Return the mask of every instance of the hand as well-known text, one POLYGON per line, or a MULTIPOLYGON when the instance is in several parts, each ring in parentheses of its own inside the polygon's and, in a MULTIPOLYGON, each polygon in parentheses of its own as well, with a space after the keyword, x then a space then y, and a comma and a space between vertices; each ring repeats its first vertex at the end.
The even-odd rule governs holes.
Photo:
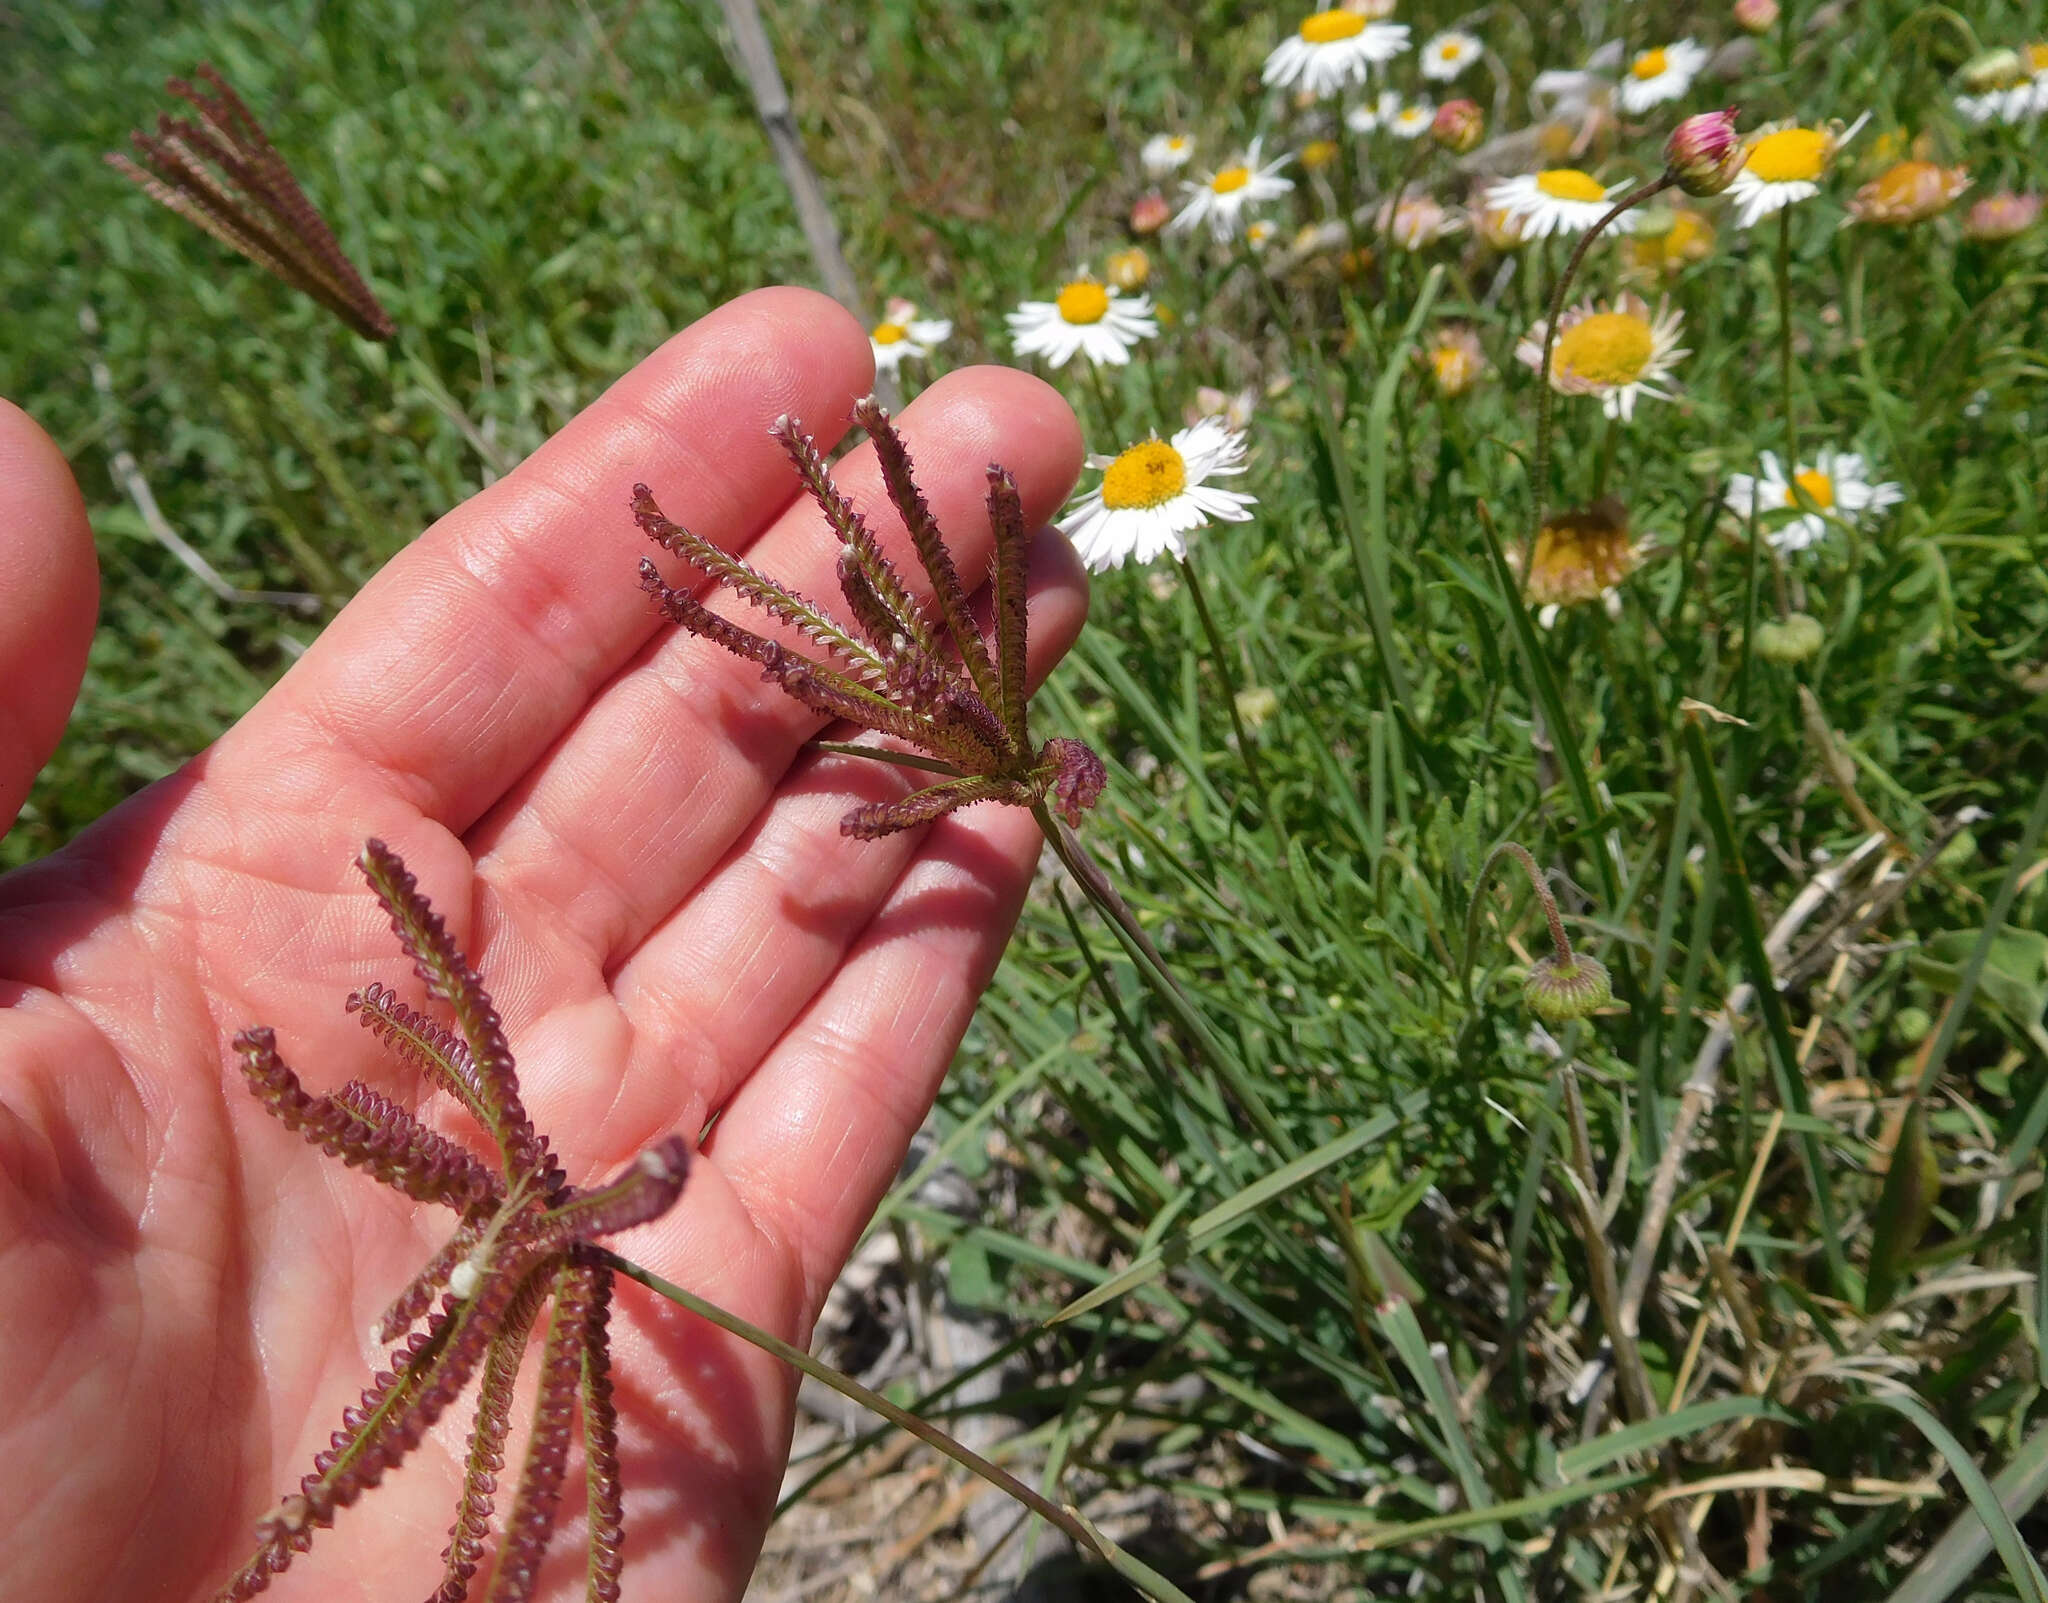
MULTIPOLYGON (((853 805, 910 788, 884 765, 804 753, 816 721, 748 665, 659 621, 637 587, 629 486, 644 479, 669 513, 813 597, 834 598, 833 542, 766 430, 785 411, 831 442, 873 373, 865 334, 829 300, 775 289, 737 300, 668 342, 506 479, 443 518, 377 576, 271 693, 220 741, 53 856, 0 881, 0 1542, 0 1595, 42 1600, 206 1597, 249 1552, 255 1520, 293 1487, 380 1362, 368 1327, 454 1223, 331 1161, 263 1113, 226 1047, 239 1027, 264 1022, 313 1090, 359 1076, 416 1106, 420 1089, 340 1007, 345 994, 376 979, 422 997, 352 859, 373 834, 403 856, 498 1000, 533 1117, 578 1183, 607 1175, 664 1134, 716 1125, 677 1208, 614 1244, 661 1274, 798 1343, 900 1162, 1011 929, 1041 842, 1028 813, 989 805, 881 842, 842 840, 837 821, 853 805)), ((626 1488, 627 1598, 736 1599, 751 1569, 787 1454, 795 1384, 781 1366, 621 1280, 613 1326, 626 1488)), ((55 448, 17 411, 1 409, 0 577, 0 796, 10 821, 75 695, 92 616, 92 546, 79 496, 55 448)), ((942 379, 901 420, 928 496, 966 576, 986 566, 985 464, 1012 468, 1035 521, 1058 506, 1080 465, 1077 426, 1057 394, 1020 372, 983 368, 942 379)), ((436 1585, 469 1414, 460 1404, 405 1466, 319 1537, 272 1595, 397 1603, 436 1585)), ((1040 673, 1071 643, 1085 612, 1084 580, 1055 536, 1034 549, 1032 633, 1040 673)), ((908 551, 862 446, 839 477, 895 550, 908 551)), ((581 1594, 578 1481, 571 1479, 552 1594, 581 1594)))

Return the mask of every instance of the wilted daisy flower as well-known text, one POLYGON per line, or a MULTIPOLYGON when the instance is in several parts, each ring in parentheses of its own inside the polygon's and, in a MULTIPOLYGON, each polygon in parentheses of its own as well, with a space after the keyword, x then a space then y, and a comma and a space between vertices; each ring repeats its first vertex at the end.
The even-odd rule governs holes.
POLYGON ((1435 116, 1435 107, 1427 98, 1403 104, 1384 125, 1390 134, 1404 140, 1417 139, 1430 132, 1435 116))
POLYGON ((1489 367, 1477 334, 1471 325, 1459 322, 1442 324, 1419 354, 1439 395, 1447 399, 1461 398, 1488 375, 1489 367))
POLYGON ((1428 193, 1415 193, 1402 198, 1397 205, 1390 199, 1379 207, 1375 219, 1375 228, 1403 249, 1416 251, 1463 229, 1466 219, 1447 208, 1428 193))
POLYGON ((1529 242, 1530 236, 1520 215, 1488 200, 1489 186, 1480 186, 1471 197, 1470 212, 1478 237, 1492 250, 1502 253, 1517 250, 1529 242))
POLYGON ((1904 226, 1926 220, 1946 210, 1971 184, 1966 166, 1948 168, 1930 161, 1911 159, 1893 163, 1875 178, 1858 189, 1847 206, 1852 220, 1864 223, 1904 226))
POLYGON ((1370 134, 1388 125, 1399 113, 1402 103, 1400 95, 1390 90, 1382 92, 1375 98, 1352 107, 1345 115, 1346 126, 1352 131, 1361 135, 1370 134))
MULTIPOLYGON (((1682 329, 1682 314, 1661 302, 1653 318, 1647 303, 1632 293, 1623 293, 1611 309, 1599 303, 1585 303, 1563 313, 1551 354, 1550 386, 1560 394, 1600 396, 1606 417, 1628 421, 1638 395, 1670 399, 1661 382, 1678 360, 1690 353, 1676 344, 1682 329)), ((1539 320, 1517 346, 1516 358, 1534 370, 1541 367, 1547 320, 1539 320)))
POLYGON ((1105 277, 1118 290, 1128 293, 1142 289, 1149 279, 1151 270, 1149 257, 1141 247, 1133 246, 1112 253, 1105 259, 1105 277))
POLYGON ((1896 483, 1870 483, 1864 457, 1823 447, 1812 466, 1797 469, 1788 481, 1776 453, 1762 451, 1758 475, 1731 474, 1724 504, 1744 518, 1791 508, 1800 514, 1766 536, 1775 548, 1786 553, 1807 550, 1826 536, 1830 518, 1861 526, 1867 516, 1902 502, 1904 490, 1896 483))
POLYGON ((1341 154, 1340 148, 1335 142, 1328 139, 1318 138, 1306 142, 1297 155, 1304 170, 1314 172, 1333 164, 1341 154))
POLYGON ((1717 234, 1711 221, 1701 212, 1686 206, 1666 210, 1642 212, 1636 235, 1624 243, 1624 258, 1628 265, 1639 272, 1660 276, 1673 275, 1690 263, 1705 260, 1713 251, 1717 234))
POLYGON ((1113 457, 1089 456, 1087 465, 1103 470, 1102 482, 1088 493, 1058 522, 1091 572, 1121 566, 1129 557, 1148 563, 1166 551, 1185 558, 1186 535, 1214 520, 1248 522, 1256 498, 1248 494, 1214 487, 1206 481, 1243 472, 1245 437, 1217 418, 1205 418, 1163 441, 1153 437, 1113 457))
POLYGON ((1099 365, 1125 365, 1136 341, 1159 333, 1148 295, 1121 298, 1119 291, 1084 275, 1063 286, 1053 301, 1026 301, 1006 316, 1014 348, 1021 355, 1042 355, 1051 367, 1061 367, 1078 352, 1099 365))
POLYGON ((1255 138, 1239 161, 1219 169, 1200 182, 1182 180, 1182 190, 1188 200, 1168 225, 1168 232, 1188 231, 1206 221, 1214 239, 1228 240, 1240 230, 1239 215, 1246 205, 1264 202, 1291 191, 1293 181, 1276 176, 1290 158, 1285 155, 1262 167, 1260 163, 1262 140, 1255 138))
MULTIPOLYGON (((1526 238, 1543 238, 1553 234, 1578 234, 1590 229, 1610 209, 1612 198, 1628 186, 1608 187, 1578 168, 1553 168, 1500 180, 1484 191, 1484 205, 1501 211, 1520 224, 1526 238)), ((1609 227, 1620 232, 1633 232, 1636 214, 1623 212, 1609 227)))
POLYGON ((1254 414, 1259 397, 1256 388, 1248 386, 1232 392, 1206 385, 1197 387, 1193 400, 1183 408, 1184 419, 1191 426, 1207 418, 1219 419, 1231 430, 1241 432, 1247 429, 1254 414))
POLYGON ((1552 628, 1562 608, 1602 600, 1612 616, 1620 611, 1616 587, 1642 564, 1644 549, 1630 538, 1626 506, 1610 495, 1583 509, 1549 514, 1534 545, 1523 590, 1529 602, 1538 606, 1541 627, 1552 628))
POLYGON ((886 306, 884 320, 870 330, 871 347, 877 372, 896 373, 905 359, 926 357, 934 347, 950 337, 953 325, 949 319, 920 320, 916 304, 900 297, 891 299, 886 306))
POLYGON ((1298 87, 1312 95, 1327 95, 1350 85, 1364 82, 1374 65, 1389 61, 1408 47, 1409 30, 1406 25, 1370 20, 1356 11, 1329 8, 1304 17, 1295 31, 1268 55, 1261 77, 1267 86, 1298 87))
POLYGON ((1737 225, 1748 229, 1764 217, 1818 193, 1818 185, 1835 154, 1869 121, 1867 112, 1845 130, 1782 124, 1762 131, 1751 143, 1743 165, 1726 192, 1735 205, 1737 225))
POLYGON ((1619 97, 1625 111, 1636 115, 1659 103, 1682 98, 1710 57, 1710 52, 1690 37, 1668 45, 1644 51, 1634 57, 1620 82, 1619 97))
POLYGON ((1186 135, 1161 133, 1148 138, 1141 150, 1141 163, 1147 175, 1154 178, 1161 178, 1176 171, 1186 164, 1193 152, 1193 141, 1186 135))
POLYGON ((1420 60, 1423 77, 1434 81, 1447 82, 1453 81, 1480 59, 1483 52, 1481 41, 1471 34, 1457 30, 1447 30, 1432 37, 1421 49, 1420 60))
POLYGON ((2002 190, 1978 199, 1969 209, 1964 221, 1962 231, 1965 238, 1981 242, 2002 242, 2023 233, 2037 222, 2043 209, 2043 197, 2037 194, 2025 194, 2002 190))

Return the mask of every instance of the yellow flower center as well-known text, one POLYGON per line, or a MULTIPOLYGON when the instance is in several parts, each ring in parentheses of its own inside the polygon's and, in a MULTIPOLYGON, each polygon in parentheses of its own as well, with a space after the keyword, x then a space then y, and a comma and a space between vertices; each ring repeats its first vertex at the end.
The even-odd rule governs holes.
POLYGON ((1447 63, 1454 63, 1463 57, 1465 48, 1461 41, 1453 39, 1442 42, 1438 48, 1438 56, 1441 61, 1447 63))
POLYGON ((1543 193, 1554 198, 1583 202, 1599 202, 1606 198, 1605 188, 1593 177, 1581 170, 1570 168, 1555 168, 1542 171, 1536 176, 1536 186, 1543 193))
POLYGON ((1638 55, 1631 65, 1631 73, 1638 80, 1652 80, 1664 74, 1668 66, 1667 52, 1662 48, 1655 48, 1638 55))
POLYGON ((1430 359, 1437 385, 1446 395, 1455 397, 1464 393, 1476 375, 1476 365, 1470 352, 1462 346, 1446 344, 1431 350, 1430 359))
POLYGON ((1250 180, 1251 175, 1247 166, 1237 165, 1221 170, 1215 174, 1210 183, 1212 191, 1219 194, 1231 193, 1244 188, 1250 180))
POLYGON ((1646 319, 1624 312, 1608 312, 1591 315, 1560 333, 1554 353, 1553 370, 1602 387, 1621 387, 1637 381, 1654 353, 1652 331, 1646 319))
POLYGON ((1094 324, 1101 321, 1109 309, 1110 297, 1102 285, 1084 279, 1063 286, 1056 299, 1057 309, 1063 321, 1076 325, 1094 324))
POLYGON ((1682 259, 1687 257, 1696 250, 1710 249, 1713 243, 1713 232, 1706 219, 1699 213, 1688 210, 1678 211, 1663 243, 1666 256, 1682 259))
MULTIPOLYGON (((1831 477, 1816 468, 1795 474, 1793 483, 1812 504, 1824 510, 1834 508, 1835 495, 1831 477)), ((1789 486, 1786 493, 1786 505, 1798 506, 1801 502, 1789 486)))
POLYGON ((1358 36, 1365 29, 1366 19, 1355 13, 1339 9, 1332 9, 1316 13, 1304 19, 1299 26, 1300 37, 1308 44, 1328 44, 1358 36))
POLYGON ((2033 43, 2024 48, 2024 57, 2029 73, 2048 72, 2048 43, 2033 43))
POLYGON ((1821 176, 1830 153, 1831 141, 1827 133, 1795 126, 1766 135, 1752 147, 1745 164, 1747 170, 1761 180, 1771 183, 1817 180, 1821 176))
POLYGON ((1919 208, 1930 203, 1945 187, 1945 174, 1935 163, 1907 159, 1890 166, 1870 185, 1874 199, 1885 208, 1919 208))
POLYGON ((907 337, 907 330, 904 325, 891 322, 884 322, 874 327, 871 333, 871 338, 875 344, 886 346, 901 342, 907 337))
POLYGON ((1314 171, 1332 163, 1339 154, 1339 147, 1332 141, 1319 139, 1310 141, 1304 145, 1299 153, 1299 159, 1304 169, 1314 171))
POLYGON ((1639 565, 1640 556, 1629 538, 1626 509, 1610 497, 1590 508, 1553 515, 1538 533, 1525 590, 1531 600, 1541 604, 1576 605, 1598 599, 1604 592, 1623 581, 1639 565))
POLYGON ((1113 510, 1152 509, 1183 493, 1187 480, 1186 462, 1170 443, 1153 439, 1123 451, 1104 471, 1101 494, 1104 507, 1113 510))

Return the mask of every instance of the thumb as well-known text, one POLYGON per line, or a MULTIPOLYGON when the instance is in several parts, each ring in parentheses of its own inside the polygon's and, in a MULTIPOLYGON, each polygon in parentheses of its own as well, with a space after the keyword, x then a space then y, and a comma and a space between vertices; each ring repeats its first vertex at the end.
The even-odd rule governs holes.
POLYGON ((98 574, 94 544, 81 494, 58 447, 20 408, 0 399, 0 834, 11 826, 35 778, 62 733, 83 676, 98 606, 98 574))

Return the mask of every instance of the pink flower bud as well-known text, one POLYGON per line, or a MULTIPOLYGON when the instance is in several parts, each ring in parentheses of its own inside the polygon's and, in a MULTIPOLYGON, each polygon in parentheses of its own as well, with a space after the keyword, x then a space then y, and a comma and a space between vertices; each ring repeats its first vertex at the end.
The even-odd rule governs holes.
POLYGON ((1431 126, 1431 137, 1438 146, 1453 154, 1462 155, 1474 150, 1485 136, 1485 117, 1482 108, 1471 99, 1455 99, 1446 102, 1438 108, 1431 126))
POLYGON ((2044 203, 2041 195, 2002 190, 1979 198, 1967 211, 1962 232, 1967 239, 1988 243, 2008 240, 2032 227, 2040 217, 2044 203))
POLYGON ((1143 236, 1155 233, 1170 219, 1172 212, 1171 204, 1158 190, 1151 190, 1142 195, 1133 203, 1129 216, 1129 227, 1133 233, 1143 236))
POLYGON ((1736 111, 1732 107, 1721 111, 1699 114, 1684 119, 1669 137, 1665 150, 1668 173, 1686 193, 1700 197, 1716 195, 1727 189, 1741 169, 1744 149, 1736 128, 1736 111))
POLYGON ((1754 36, 1768 32, 1778 22, 1780 10, 1777 0, 1735 0, 1732 10, 1732 17, 1737 27, 1754 36))

